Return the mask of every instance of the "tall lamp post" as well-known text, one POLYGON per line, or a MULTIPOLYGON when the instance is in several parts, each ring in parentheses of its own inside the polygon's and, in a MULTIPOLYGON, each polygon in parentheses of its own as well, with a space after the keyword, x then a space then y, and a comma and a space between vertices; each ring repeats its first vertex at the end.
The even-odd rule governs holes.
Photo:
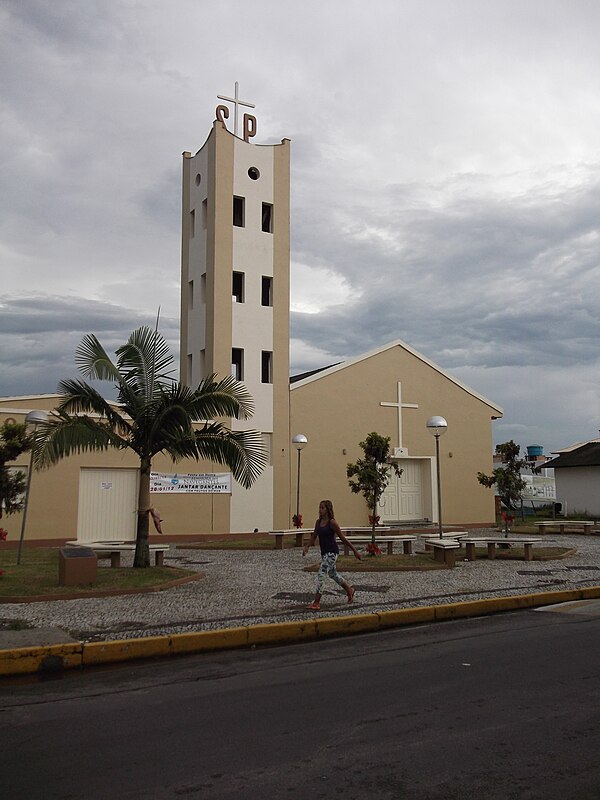
POLYGON ((299 520, 300 506, 300 479, 301 453, 302 449, 307 445, 308 441, 307 437, 301 433, 292 437, 292 444, 298 450, 297 473, 297 492, 296 515, 297 522, 299 520))
POLYGON ((439 538, 443 539, 442 516, 441 487, 440 468, 439 443, 440 436, 446 432, 447 428, 447 421, 441 416, 431 416, 426 423, 426 427, 435 438, 436 454, 437 490, 438 519, 439 531, 439 538))
MULTIPOLYGON (((32 446, 26 486, 22 521, 17 559, 17 564, 21 564, 21 556, 25 530, 30 490, 33 468, 33 448, 32 446)), ((25 424, 33 424, 33 433, 35 436, 37 425, 48 420, 48 416, 47 412, 38 410, 33 410, 26 415, 25 420, 25 424)))

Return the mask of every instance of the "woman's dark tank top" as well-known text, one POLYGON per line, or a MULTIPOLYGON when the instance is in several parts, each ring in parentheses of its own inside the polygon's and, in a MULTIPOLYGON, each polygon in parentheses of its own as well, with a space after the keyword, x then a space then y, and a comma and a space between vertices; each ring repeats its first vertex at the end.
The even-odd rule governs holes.
POLYGON ((324 555, 328 553, 334 553, 339 554, 339 548, 336 539, 336 535, 331 525, 329 520, 326 526, 320 527, 317 521, 316 528, 318 534, 321 553, 321 555, 324 555))

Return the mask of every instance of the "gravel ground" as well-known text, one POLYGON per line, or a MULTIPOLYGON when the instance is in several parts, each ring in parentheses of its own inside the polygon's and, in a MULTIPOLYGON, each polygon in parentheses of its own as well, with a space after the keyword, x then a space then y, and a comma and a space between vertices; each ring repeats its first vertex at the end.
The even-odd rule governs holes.
MULTIPOLYGON (((4 605, 0 606, 0 629, 18 621, 34 628, 59 628, 79 640, 109 640, 223 628, 267 622, 302 620, 314 614, 304 608, 313 598, 316 574, 304 572, 303 566, 319 561, 316 547, 305 560, 300 549, 257 551, 226 551, 173 548, 165 556, 165 563, 202 572, 204 577, 180 587, 149 594, 4 605)), ((458 562, 454 569, 371 573, 351 572, 347 577, 357 590, 354 604, 348 607, 344 593, 329 580, 321 602, 321 615, 334 616, 463 601, 468 600, 582 587, 600 584, 600 537, 571 535, 543 537, 548 546, 574 547, 577 554, 566 559, 551 561, 494 561, 458 562)))

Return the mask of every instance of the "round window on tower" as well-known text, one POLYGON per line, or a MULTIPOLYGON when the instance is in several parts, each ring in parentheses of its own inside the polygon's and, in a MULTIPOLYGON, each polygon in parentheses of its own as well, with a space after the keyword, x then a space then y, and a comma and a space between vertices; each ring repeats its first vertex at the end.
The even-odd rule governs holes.
POLYGON ((258 180, 260 176, 260 174, 259 170, 255 167, 250 167, 248 170, 248 174, 251 180, 258 180))
POLYGON ((200 173, 197 173, 195 178, 195 182, 196 186, 199 186, 201 182, 202 178, 200 173))

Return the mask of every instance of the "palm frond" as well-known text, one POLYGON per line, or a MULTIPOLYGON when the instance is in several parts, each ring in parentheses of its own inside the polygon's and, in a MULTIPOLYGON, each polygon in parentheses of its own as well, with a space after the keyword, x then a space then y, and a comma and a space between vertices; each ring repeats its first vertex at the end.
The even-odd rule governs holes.
POLYGON ((268 457, 263 445, 260 432, 254 430, 240 431, 229 431, 218 423, 213 423, 196 432, 196 445, 198 457, 209 459, 218 463, 227 465, 231 470, 233 475, 245 488, 249 488, 260 475, 266 466, 268 457))
POLYGON ((75 361, 80 372, 87 378, 102 380, 111 380, 118 382, 121 377, 118 369, 112 361, 95 335, 89 334, 84 337, 76 349, 75 356, 75 361))
POLYGON ((32 450, 35 463, 37 467, 44 468, 55 464, 64 457, 77 453, 88 451, 102 451, 112 447, 123 449, 129 446, 128 441, 119 435, 111 428, 110 423, 96 420, 84 415, 78 416, 71 416, 65 413, 57 412, 51 416, 48 422, 40 423, 37 427, 33 440, 32 450))
POLYGON ((231 375, 217 381, 214 374, 204 379, 193 393, 194 420, 209 420, 215 417, 233 417, 237 419, 248 419, 254 414, 254 403, 252 397, 243 383, 239 382, 231 375))
POLYGON ((170 369, 174 360, 167 343, 161 334, 145 325, 132 332, 127 342, 116 350, 118 365, 125 382, 135 385, 136 389, 146 398, 152 397, 155 384, 161 385, 173 379, 169 377, 174 371, 170 369))
MULTIPOLYGON (((130 423, 95 389, 85 382, 77 379, 66 379, 59 382, 58 390, 62 398, 56 409, 61 416, 93 413, 104 419, 122 436, 128 435, 131 429, 130 423)), ((129 413, 129 409, 125 408, 126 413, 129 413)))

